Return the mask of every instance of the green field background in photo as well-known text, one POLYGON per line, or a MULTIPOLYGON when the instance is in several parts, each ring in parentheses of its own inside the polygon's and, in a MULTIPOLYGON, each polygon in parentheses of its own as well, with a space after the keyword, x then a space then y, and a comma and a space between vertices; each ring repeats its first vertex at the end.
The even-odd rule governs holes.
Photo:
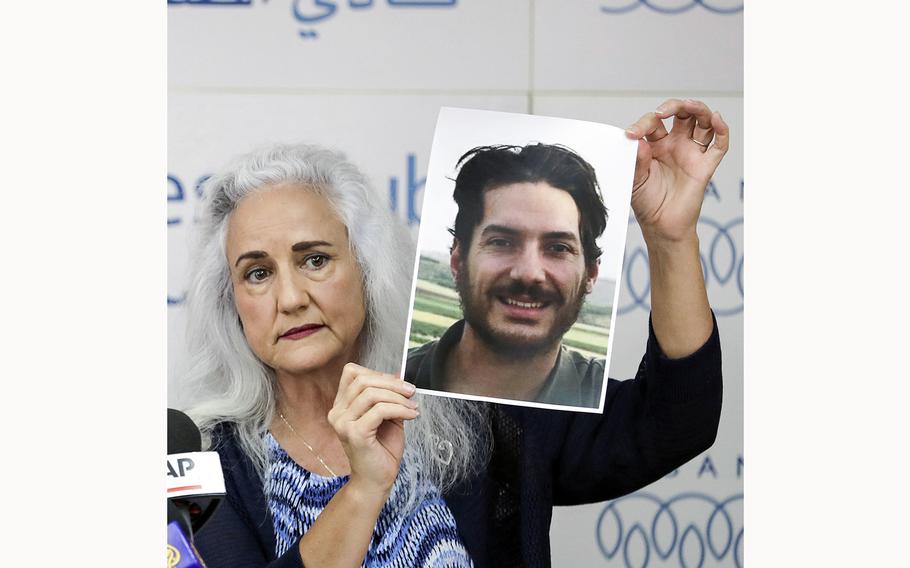
MULTIPOLYGON (((416 347, 438 339, 453 323, 462 318, 462 310, 449 265, 448 254, 428 252, 421 255, 420 259, 409 340, 409 347, 416 347)), ((604 357, 607 352, 615 283, 601 278, 586 301, 576 322, 563 338, 564 345, 589 357, 604 357)))

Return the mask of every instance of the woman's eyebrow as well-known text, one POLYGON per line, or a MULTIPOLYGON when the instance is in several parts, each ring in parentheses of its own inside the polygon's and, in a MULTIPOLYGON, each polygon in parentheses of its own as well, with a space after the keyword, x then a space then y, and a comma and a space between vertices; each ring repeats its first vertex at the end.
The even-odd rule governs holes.
POLYGON ((331 246, 331 243, 324 241, 318 240, 316 241, 302 241, 294 244, 290 249, 294 252, 299 252, 303 251, 319 246, 331 246))
POLYGON ((235 267, 238 266, 241 261, 248 258, 255 259, 259 259, 264 258, 268 256, 266 252, 257 250, 255 251, 251 251, 241 254, 237 259, 235 263, 235 267))

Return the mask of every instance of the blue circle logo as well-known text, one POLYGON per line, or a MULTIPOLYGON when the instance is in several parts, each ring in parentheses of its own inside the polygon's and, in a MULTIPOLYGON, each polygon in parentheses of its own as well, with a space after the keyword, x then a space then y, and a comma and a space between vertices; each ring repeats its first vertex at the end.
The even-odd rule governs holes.
POLYGON ((688 568, 702 567, 709 557, 717 561, 731 559, 737 568, 742 568, 743 552, 742 493, 720 500, 705 494, 688 492, 666 499, 647 493, 636 493, 612 501, 605 506, 597 521, 596 536, 599 549, 607 560, 621 559, 623 566, 641 568, 664 565, 688 568))
POLYGON ((697 7, 701 7, 710 12, 723 15, 743 12, 743 5, 742 0, 608 0, 600 8, 602 12, 610 14, 621 14, 630 12, 639 8, 644 7, 658 13, 672 15, 683 13, 697 7))
MULTIPOLYGON (((742 312, 744 295, 743 279, 744 257, 739 239, 743 224, 743 217, 738 217, 723 223, 702 215, 698 222, 698 232, 701 245, 700 258, 706 286, 713 310, 717 316, 732 316, 742 312)), ((648 253, 644 244, 627 242, 623 263, 622 279, 623 293, 620 297, 619 316, 639 308, 650 312, 650 285, 648 253)), ((636 222, 630 217, 630 226, 636 222)))

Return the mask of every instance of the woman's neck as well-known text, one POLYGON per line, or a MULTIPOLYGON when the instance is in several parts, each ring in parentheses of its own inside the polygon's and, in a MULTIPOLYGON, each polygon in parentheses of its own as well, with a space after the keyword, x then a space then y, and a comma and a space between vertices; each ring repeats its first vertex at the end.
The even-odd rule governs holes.
POLYGON ((325 422, 327 414, 332 407, 336 397, 339 382, 343 368, 343 365, 328 365, 314 371, 299 375, 281 372, 277 372, 277 409, 286 415, 291 414, 301 422, 318 418, 320 422, 325 422))
POLYGON ((316 371, 299 376, 277 372, 277 411, 270 427, 272 434, 292 459, 307 470, 324 475, 347 475, 350 471, 350 466, 342 446, 333 427, 329 424, 327 416, 334 403, 343 365, 328 365, 316 371))

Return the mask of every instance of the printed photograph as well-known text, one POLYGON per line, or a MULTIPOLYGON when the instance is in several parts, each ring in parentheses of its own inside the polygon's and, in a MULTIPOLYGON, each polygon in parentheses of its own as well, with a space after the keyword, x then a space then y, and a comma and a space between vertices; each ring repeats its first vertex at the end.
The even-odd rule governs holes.
POLYGON ((432 146, 422 210, 405 361, 405 378, 430 394, 542 407, 600 412, 605 390, 605 370, 609 369, 610 346, 626 232, 636 146, 618 127, 583 121, 499 112, 444 108, 440 112, 432 146))

